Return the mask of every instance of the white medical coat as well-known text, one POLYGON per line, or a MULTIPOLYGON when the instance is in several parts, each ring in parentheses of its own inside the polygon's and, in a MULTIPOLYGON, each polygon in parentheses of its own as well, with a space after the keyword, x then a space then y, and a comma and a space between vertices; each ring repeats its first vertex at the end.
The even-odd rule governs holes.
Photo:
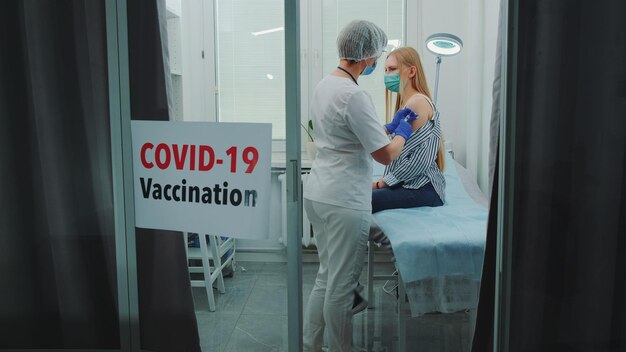
POLYGON ((317 156, 312 165, 311 174, 306 178, 303 197, 315 201, 358 210, 366 210, 371 211, 372 153, 388 144, 390 140, 377 118, 375 109, 370 95, 349 78, 330 75, 321 80, 315 89, 311 105, 311 112, 317 156))

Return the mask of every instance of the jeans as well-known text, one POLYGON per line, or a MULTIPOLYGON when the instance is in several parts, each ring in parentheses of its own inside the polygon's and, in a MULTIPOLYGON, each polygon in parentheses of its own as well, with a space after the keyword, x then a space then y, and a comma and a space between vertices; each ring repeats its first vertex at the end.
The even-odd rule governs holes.
POLYGON ((434 207, 443 205, 443 203, 430 182, 418 189, 409 189, 401 187, 393 188, 385 188, 373 190, 372 197, 372 213, 388 209, 405 208, 409 208, 427 206, 434 207))

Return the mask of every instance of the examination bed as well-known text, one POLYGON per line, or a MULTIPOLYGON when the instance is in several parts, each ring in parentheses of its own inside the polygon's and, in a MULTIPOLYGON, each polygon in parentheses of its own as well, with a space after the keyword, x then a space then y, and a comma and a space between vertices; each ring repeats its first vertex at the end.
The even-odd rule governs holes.
MULTIPOLYGON (((440 207, 426 207, 386 210, 373 214, 374 221, 390 241, 398 275, 393 277, 373 275, 375 243, 370 241, 368 268, 368 300, 373 303, 373 281, 395 279, 398 283, 398 310, 399 346, 401 351, 406 350, 405 313, 405 293, 408 300, 411 316, 414 317, 433 312, 451 313, 467 309, 474 314, 477 306, 486 234, 488 199, 481 193, 470 173, 446 153, 446 166, 444 174, 446 181, 446 203, 440 207)), ((377 179, 384 169, 375 166, 374 178, 377 179)), ((470 317, 470 334, 473 329, 473 317, 470 317)))

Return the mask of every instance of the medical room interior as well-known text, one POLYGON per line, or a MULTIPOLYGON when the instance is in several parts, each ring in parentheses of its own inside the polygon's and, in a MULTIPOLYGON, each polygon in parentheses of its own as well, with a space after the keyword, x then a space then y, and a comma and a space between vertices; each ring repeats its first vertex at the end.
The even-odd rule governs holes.
MULTIPOLYGON (((445 159, 446 199, 443 206, 385 210, 372 215, 378 228, 368 241, 358 288, 367 305, 352 316, 352 351, 412 351, 626 351, 626 64, 626 1, 468 0, 7 0, 0 3, 0 169, 0 351, 302 351, 306 307, 319 267, 316 237, 303 206, 302 189, 316 156, 311 110, 315 86, 338 65, 337 36, 353 20, 369 20, 384 30, 388 41, 372 75, 359 77, 358 84, 372 98, 381 127, 391 121, 386 109, 385 58, 397 48, 409 46, 418 52, 440 121, 445 159), (257 224, 244 215, 219 218, 208 211, 198 217, 224 231, 139 226, 138 184, 134 178, 136 129, 149 123, 171 126, 267 125, 269 149, 258 162, 266 166, 267 188, 258 205, 264 219, 257 224), (251 229, 243 234, 230 232, 241 224, 251 229)), ((225 143, 243 143, 236 132, 216 136, 225 143)), ((243 152, 243 165, 254 169, 259 154, 248 154, 243 152)), ((372 180, 383 174, 384 166, 374 162, 372 180)), ((162 220, 183 215, 165 212, 152 215, 162 220)), ((240 203, 230 185, 230 205, 240 203)), ((331 351, 326 334, 322 351, 331 351)))

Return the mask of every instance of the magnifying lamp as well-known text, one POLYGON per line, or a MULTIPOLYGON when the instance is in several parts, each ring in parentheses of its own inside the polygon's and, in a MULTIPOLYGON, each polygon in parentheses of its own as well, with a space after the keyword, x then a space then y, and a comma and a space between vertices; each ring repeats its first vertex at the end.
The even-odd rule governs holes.
POLYGON ((436 105, 437 99, 439 75, 442 56, 453 56, 457 54, 462 50, 463 44, 461 39, 454 35, 447 33, 436 33, 429 36, 425 41, 427 50, 436 55, 436 72, 435 83, 434 102, 436 105))

